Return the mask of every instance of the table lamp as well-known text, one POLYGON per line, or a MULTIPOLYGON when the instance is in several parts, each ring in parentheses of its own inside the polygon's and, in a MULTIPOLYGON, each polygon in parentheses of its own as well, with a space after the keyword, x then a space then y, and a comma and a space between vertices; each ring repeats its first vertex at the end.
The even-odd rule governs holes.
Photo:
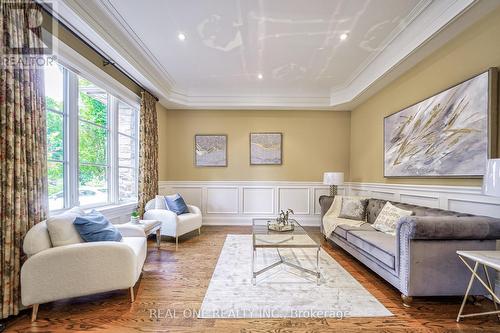
POLYGON ((344 182, 344 173, 340 172, 325 172, 323 178, 323 184, 331 186, 330 187, 330 196, 334 196, 337 195, 337 191, 338 185, 342 185, 344 182))
POLYGON ((486 172, 483 179, 483 194, 490 196, 500 197, 500 159, 491 159, 487 162, 486 172))

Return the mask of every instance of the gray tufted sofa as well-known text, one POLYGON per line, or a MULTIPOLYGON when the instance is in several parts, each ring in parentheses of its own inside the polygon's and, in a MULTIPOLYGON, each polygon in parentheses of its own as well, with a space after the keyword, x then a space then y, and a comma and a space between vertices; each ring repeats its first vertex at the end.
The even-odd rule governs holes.
MULTIPOLYGON (((387 201, 370 198, 367 209, 367 222, 359 227, 350 227, 346 225, 339 225, 328 239, 342 248, 390 283, 401 292, 404 304, 409 306, 413 296, 430 296, 463 295, 470 277, 470 273, 456 255, 456 250, 496 250, 496 239, 500 239, 500 219, 485 217, 395 202, 390 202, 399 208, 413 211, 413 216, 401 218, 398 222, 395 237, 378 231, 371 226, 387 201)), ((323 217, 333 203, 333 197, 323 195, 319 200, 323 217)), ((473 288, 471 295, 484 295, 488 293, 482 286, 478 285, 473 288)), ((489 276, 494 276, 493 271, 489 276)))

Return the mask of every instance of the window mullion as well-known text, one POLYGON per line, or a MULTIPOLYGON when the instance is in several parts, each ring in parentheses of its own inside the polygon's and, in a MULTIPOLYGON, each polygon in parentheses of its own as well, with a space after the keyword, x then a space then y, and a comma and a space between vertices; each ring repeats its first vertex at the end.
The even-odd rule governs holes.
POLYGON ((109 96, 110 106, 109 110, 110 128, 109 134, 110 138, 110 153, 109 157, 110 165, 109 171, 110 169, 110 196, 111 202, 115 203, 115 204, 119 203, 119 181, 118 158, 119 147, 118 132, 119 115, 118 112, 118 102, 116 98, 110 95, 109 96))
POLYGON ((69 207, 78 206, 79 204, 79 162, 78 158, 79 150, 79 120, 78 113, 79 115, 78 104, 79 99, 78 96, 78 82, 77 75, 70 71, 65 70, 67 79, 66 84, 67 88, 66 91, 68 111, 68 137, 66 141, 67 143, 67 154, 68 176, 66 180, 68 185, 67 198, 68 196, 69 207))

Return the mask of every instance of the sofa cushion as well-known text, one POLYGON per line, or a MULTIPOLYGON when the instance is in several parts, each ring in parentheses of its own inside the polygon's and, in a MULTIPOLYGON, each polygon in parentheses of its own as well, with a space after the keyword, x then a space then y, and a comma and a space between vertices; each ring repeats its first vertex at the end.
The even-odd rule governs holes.
POLYGON ((389 267, 393 269, 395 268, 395 259, 396 245, 395 236, 376 231, 377 232, 369 231, 349 231, 347 234, 347 241, 358 248, 374 257, 389 267))
POLYGON ((122 236, 115 226, 114 226, 99 212, 93 209, 91 212, 82 216, 77 216, 73 223, 75 226, 82 239, 87 242, 110 241, 121 241, 122 236))
POLYGON ((341 209, 340 213, 338 217, 348 219, 363 221, 365 220, 366 212, 366 207, 369 200, 363 199, 347 197, 344 197, 342 201, 341 209))
POLYGON ((409 210, 404 210, 397 207, 393 205, 389 202, 387 202, 384 207, 380 212, 374 224, 373 223, 373 228, 374 228, 380 231, 391 235, 395 235, 397 222, 398 222, 400 218, 405 216, 409 216, 413 214, 413 212, 409 210))
POLYGON ((177 193, 177 194, 165 196, 165 201, 166 205, 170 211, 174 212, 178 215, 189 213, 189 210, 184 200, 181 195, 177 193))
POLYGON ((168 208, 165 201, 165 197, 162 195, 156 195, 155 199, 154 200, 154 205, 152 209, 161 209, 168 210, 168 208))
POLYGON ((371 231, 376 232, 376 231, 370 224, 366 223, 365 223, 358 227, 344 224, 341 224, 336 227, 334 231, 335 234, 345 239, 347 238, 347 232, 350 231, 371 231))
POLYGON ((73 223, 75 219, 79 216, 84 215, 84 211, 77 207, 75 207, 61 214, 55 215, 50 217, 46 220, 46 224, 49 236, 53 247, 55 247, 73 244, 82 243, 83 241, 73 223))

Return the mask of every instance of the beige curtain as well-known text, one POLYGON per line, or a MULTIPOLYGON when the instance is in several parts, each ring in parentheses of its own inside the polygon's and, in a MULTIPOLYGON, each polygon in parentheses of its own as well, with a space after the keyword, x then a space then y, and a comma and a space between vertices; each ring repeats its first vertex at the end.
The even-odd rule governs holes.
MULTIPOLYGON (((16 0, 14 1, 2 1, 0 16, 0 36, 3 46, 21 45, 28 46, 21 51, 17 48, 6 49, 11 54, 17 54, 26 61, 7 64, 2 62, 0 68, 0 240, 0 318, 18 314, 21 306, 20 297, 20 269, 23 261, 22 242, 26 233, 32 226, 45 218, 47 207, 46 146, 46 132, 43 69, 30 60, 39 57, 34 47, 40 47, 40 41, 29 35, 30 31, 20 22, 27 22, 38 8, 37 4, 16 0)), ((40 37, 40 28, 33 30, 34 35, 40 37)))
POLYGON ((139 154, 140 158, 139 165, 139 204, 138 209, 141 216, 144 212, 144 207, 147 202, 155 197, 158 192, 158 135, 157 124, 156 101, 153 95, 147 92, 142 92, 140 116, 140 131, 139 154))

